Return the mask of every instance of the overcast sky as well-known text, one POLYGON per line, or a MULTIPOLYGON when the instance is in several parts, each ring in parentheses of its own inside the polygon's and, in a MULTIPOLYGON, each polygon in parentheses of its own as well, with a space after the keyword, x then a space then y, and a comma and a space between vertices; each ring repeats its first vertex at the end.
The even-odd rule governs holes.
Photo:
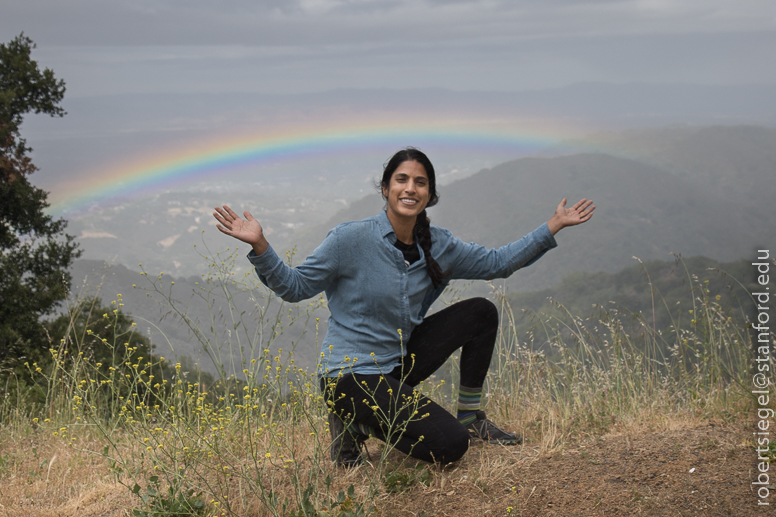
MULTIPOLYGON (((8 42, 22 31, 38 45, 32 57, 67 82, 64 106, 69 115, 56 122, 42 116, 28 117, 22 130, 34 149, 33 159, 40 168, 33 181, 57 199, 75 180, 115 176, 117 168, 160 153, 185 154, 189 148, 211 148, 215 138, 240 140, 259 130, 268 136, 280 131, 280 123, 298 128, 352 125, 360 115, 369 124, 380 117, 404 120, 402 110, 390 106, 382 112, 334 103, 325 107, 324 95, 285 102, 261 101, 266 103, 251 107, 237 94, 314 93, 346 88, 414 90, 420 88, 506 93, 562 87, 588 82, 667 85, 776 85, 776 0, 0 0, 0 41, 8 42), (280 106, 270 115, 266 102, 280 106)), ((442 105, 437 111, 404 105, 407 128, 416 129, 415 119, 454 120, 459 126, 484 127, 492 118, 499 127, 529 127, 535 135, 538 127, 602 127, 591 123, 597 104, 571 90, 563 95, 591 108, 574 120, 562 119, 568 113, 532 113, 528 123, 498 106, 488 113, 466 111, 466 102, 442 105)), ((609 108, 608 119, 633 120, 631 111, 641 109, 642 123, 698 122, 683 119, 682 102, 673 89, 653 97, 650 106, 638 94, 626 103, 599 96, 597 102, 609 108)), ((774 121, 773 105, 758 111, 760 100, 747 113, 715 113, 729 103, 711 101, 693 109, 720 123, 761 123, 751 116, 762 112, 766 125, 774 121)), ((473 158, 470 167, 492 165, 517 155, 495 155, 490 149, 466 151, 473 158)), ((386 151, 365 158, 377 171, 386 151)), ((433 92, 412 94, 421 103, 435 99, 433 92)), ((452 160, 450 170, 464 166, 452 160)), ((406 143, 423 147, 421 140, 406 143)), ((754 97, 745 93, 731 99, 754 97)))
POLYGON ((191 92, 244 92, 267 93, 312 92, 338 88, 399 88, 440 87, 458 90, 520 90, 561 86, 583 81, 715 84, 775 83, 776 3, 772 0, 228 0, 217 2, 197 0, 1 0, 0 40, 6 41, 23 31, 39 45, 34 57, 67 79, 69 97, 124 93, 191 92))

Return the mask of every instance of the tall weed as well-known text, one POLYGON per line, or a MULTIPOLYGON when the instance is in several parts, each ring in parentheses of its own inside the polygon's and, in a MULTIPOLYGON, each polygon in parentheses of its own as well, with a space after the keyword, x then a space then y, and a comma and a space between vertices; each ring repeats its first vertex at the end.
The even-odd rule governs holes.
MULTIPOLYGON (((50 367, 28 366, 46 390, 46 405, 21 416, 13 400, 4 399, 0 408, 3 425, 18 435, 49 434, 74 449, 103 457, 107 470, 136 498, 135 515, 264 515, 345 516, 374 514, 381 494, 401 491, 412 484, 432 482, 433 472, 390 461, 392 446, 371 447, 369 464, 347 472, 335 467, 329 457, 328 411, 314 372, 297 364, 297 344, 319 356, 319 323, 315 311, 326 306, 322 297, 298 306, 282 303, 259 284, 252 273, 236 273, 237 252, 213 253, 205 251, 211 267, 192 294, 179 292, 162 275, 148 276, 140 288, 186 327, 213 365, 213 375, 155 355, 142 355, 133 343, 134 326, 127 327, 120 295, 101 317, 103 334, 95 337, 110 352, 111 364, 96 361, 87 342, 96 332, 77 327, 75 317, 62 342, 51 350, 50 367), (211 309, 208 322, 189 318, 187 307, 196 300, 211 309), (235 293, 253 301, 251 306, 236 302, 235 293)), ((600 435, 623 423, 677 411, 723 419, 739 413, 750 401, 743 388, 751 360, 746 322, 732 313, 688 272, 692 285, 694 305, 687 317, 676 318, 669 333, 658 332, 646 317, 635 318, 615 308, 599 308, 593 317, 583 318, 558 305, 558 314, 534 314, 536 325, 529 335, 518 335, 515 315, 502 291, 493 292, 503 319, 486 391, 486 409, 493 420, 522 427, 529 443, 547 451, 579 437, 600 435)), ((456 376, 439 375, 420 386, 424 393, 453 407, 456 376)), ((402 401, 422 419, 418 399, 402 401)), ((402 433, 397 422, 385 422, 391 433, 402 433)), ((444 371, 458 371, 454 357, 444 371)), ((77 302, 73 315, 90 303, 77 302)), ((656 304, 661 295, 653 290, 656 304)))

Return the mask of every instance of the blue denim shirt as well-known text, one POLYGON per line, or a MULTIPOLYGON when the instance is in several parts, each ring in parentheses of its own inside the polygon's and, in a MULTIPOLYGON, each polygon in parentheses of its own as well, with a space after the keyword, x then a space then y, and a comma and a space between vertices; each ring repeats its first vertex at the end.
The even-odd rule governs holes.
POLYGON ((414 328, 421 323, 427 311, 452 279, 484 279, 505 278, 518 269, 534 262, 557 244, 546 223, 521 239, 498 249, 490 249, 455 238, 450 231, 431 225, 432 244, 431 253, 443 271, 452 273, 439 287, 434 288, 426 269, 426 259, 421 249, 421 259, 407 267, 402 254, 394 245, 396 237, 385 212, 363 220, 344 223, 331 230, 325 239, 301 265, 292 268, 285 264, 271 247, 259 257, 252 250, 248 256, 263 283, 284 300, 294 302, 310 298, 325 290, 330 312, 327 332, 323 341, 319 365, 319 376, 336 376, 342 368, 361 374, 387 373, 400 363, 404 354, 404 347, 414 328))

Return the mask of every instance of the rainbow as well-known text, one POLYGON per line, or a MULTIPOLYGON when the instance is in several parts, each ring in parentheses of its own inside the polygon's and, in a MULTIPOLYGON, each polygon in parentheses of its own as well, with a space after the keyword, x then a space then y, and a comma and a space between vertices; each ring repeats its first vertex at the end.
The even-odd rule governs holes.
POLYGON ((49 196, 51 213, 61 214, 80 210, 113 200, 171 189, 203 180, 222 172, 248 167, 257 168, 272 163, 325 156, 345 152, 379 152, 379 160, 384 160, 393 150, 409 145, 425 149, 478 149, 484 151, 514 152, 515 157, 552 144, 579 132, 555 128, 537 129, 535 124, 530 131, 513 128, 488 129, 460 121, 425 124, 403 121, 377 125, 352 125, 345 127, 318 127, 305 132, 293 131, 225 139, 220 142, 211 142, 139 161, 123 166, 100 168, 57 187, 49 196))

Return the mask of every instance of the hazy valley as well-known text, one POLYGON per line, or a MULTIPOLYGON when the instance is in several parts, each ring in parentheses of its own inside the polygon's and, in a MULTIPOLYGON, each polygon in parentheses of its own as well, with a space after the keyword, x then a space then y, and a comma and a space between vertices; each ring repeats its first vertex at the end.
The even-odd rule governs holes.
MULTIPOLYGON (((776 168, 776 129, 744 126, 717 126, 704 128, 676 127, 596 135, 584 141, 566 142, 537 156, 513 160, 442 186, 440 205, 429 210, 433 223, 450 229, 461 239, 493 247, 517 239, 545 221, 564 195, 572 202, 584 196, 595 200, 598 207, 592 223, 558 234, 559 246, 543 259, 499 285, 508 292, 521 293, 552 289, 563 277, 577 272, 613 274, 638 263, 633 259, 673 261, 672 253, 688 257, 699 255, 726 262, 752 257, 755 251, 776 244, 776 228, 768 200, 776 197, 776 183, 771 179, 776 168)), ((271 243, 279 250, 298 249, 292 260, 298 264, 337 223, 371 216, 383 207, 377 193, 350 202, 325 195, 333 190, 314 185, 312 178, 297 189, 298 197, 286 196, 289 187, 279 184, 256 192, 218 188, 177 192, 92 213, 71 221, 71 230, 91 238, 82 239, 88 260, 78 260, 72 272, 75 293, 88 283, 87 293, 94 293, 104 274, 100 295, 105 301, 122 292, 128 312, 157 323, 169 310, 142 301, 145 294, 132 289, 133 282, 142 286, 138 263, 152 276, 165 272, 164 282, 174 281, 177 299, 191 299, 188 310, 203 323, 209 320, 208 310, 189 294, 197 282, 213 271, 214 252, 233 253, 238 243, 216 232, 211 214, 214 203, 228 202, 237 209, 247 208, 265 225, 271 243)), ((202 347, 170 315, 160 323, 165 339, 149 324, 145 329, 161 348, 168 339, 178 355, 200 356, 202 347)), ((234 258, 234 274, 256 284, 242 248, 234 258)), ((482 282, 464 282, 457 285, 469 295, 489 293, 493 286, 482 282)), ((301 334, 301 327, 281 340, 287 346, 301 334)), ((304 353, 303 363, 312 364, 313 353, 304 353)), ((319 309, 315 315, 325 321, 325 310, 319 309)), ((314 325, 307 325, 308 336, 314 334, 314 325)), ((361 184, 372 188, 365 177, 361 184)))

